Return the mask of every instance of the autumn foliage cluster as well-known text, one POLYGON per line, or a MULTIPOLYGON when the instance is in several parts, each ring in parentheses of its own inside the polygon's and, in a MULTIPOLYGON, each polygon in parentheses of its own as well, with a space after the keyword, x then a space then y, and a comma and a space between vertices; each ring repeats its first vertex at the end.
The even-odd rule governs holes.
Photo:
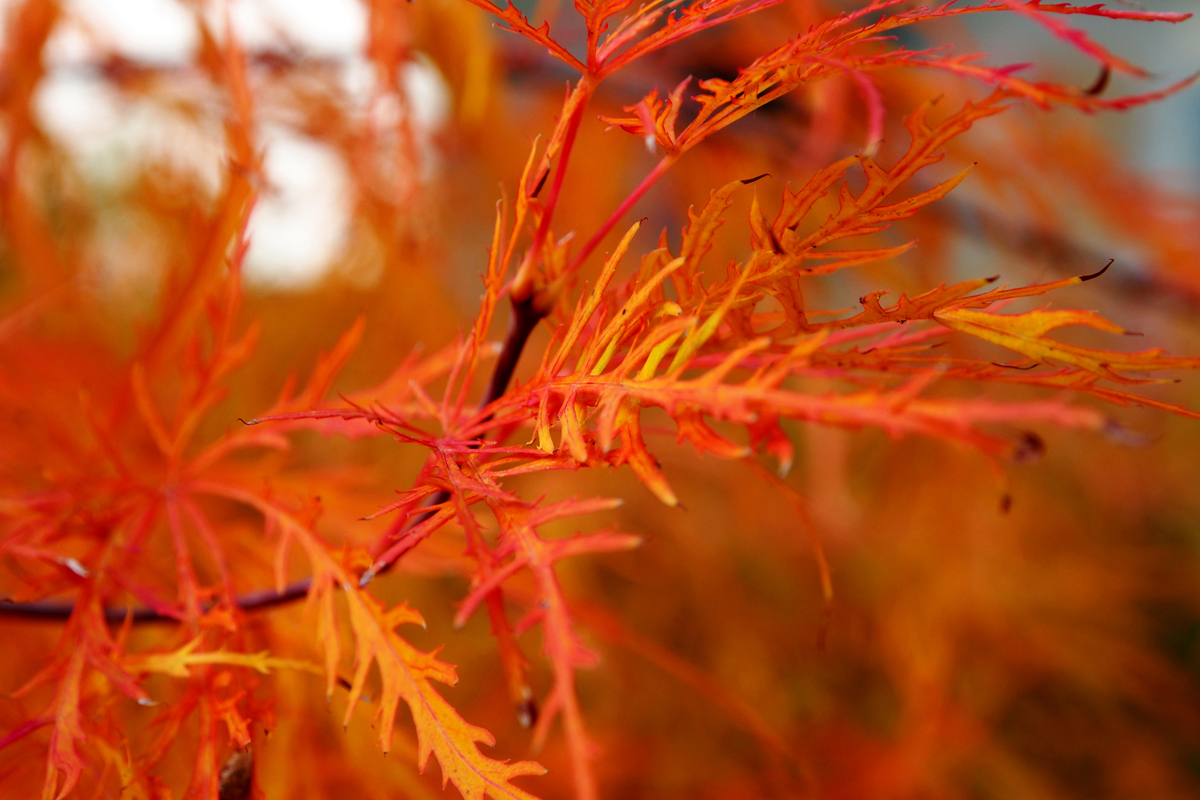
POLYGON ((11 798, 489 797, 1184 798, 1200 792, 1200 393, 1188 372, 1200 368, 1200 203, 1141 178, 1105 143, 1096 122, 1188 91, 1193 77, 1153 75, 1103 44, 1110 29, 1188 24, 1186 13, 1020 0, 967 0, 929 7, 913 0, 580 0, 501 8, 486 0, 365 0, 368 91, 347 87, 336 58, 242 43, 227 2, 186 0, 199 42, 187 63, 144 63, 98 45, 90 79, 132 106, 157 108, 192 138, 127 156, 101 177, 46 128, 37 101, 52 72, 47 45, 75 13, 58 0, 20 0, 8 5, 0 73, 0 796, 11 798), (255 213, 276 189, 263 166, 279 129, 331 152, 346 176, 346 233, 321 280, 291 291, 252 279, 255 213), (991 18, 1007 18, 1049 46, 1044 63, 1013 65, 973 49, 991 18), (419 126, 421 99, 403 76, 416 63, 445 82, 450 112, 439 130, 419 126))

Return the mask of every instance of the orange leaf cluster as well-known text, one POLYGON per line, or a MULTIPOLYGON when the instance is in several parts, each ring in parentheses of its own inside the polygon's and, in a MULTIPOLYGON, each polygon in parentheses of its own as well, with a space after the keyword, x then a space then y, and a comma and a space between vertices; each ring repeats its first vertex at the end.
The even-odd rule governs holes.
MULTIPOLYGON (((1040 796, 1042 784, 1004 748, 997 687, 950 689, 974 640, 1011 655, 1008 619, 1030 620, 1028 674, 1076 671, 1168 718, 1143 686, 1125 686, 1042 628, 1042 598, 990 574, 975 616, 960 607, 971 590, 935 567, 970 511, 954 482, 972 473, 944 449, 878 484, 880 516, 920 540, 919 513, 942 514, 931 549, 911 562, 896 542, 874 542, 929 594, 877 589, 846 543, 855 524, 845 429, 953 442, 999 476, 1006 515, 1020 474, 1059 429, 1103 433, 1105 448, 1140 440, 1112 407, 1145 406, 1195 421, 1200 414, 1163 390, 1161 373, 1200 369, 1200 358, 1117 348, 1112 337, 1137 335, 1093 310, 1009 307, 1035 297, 1072 303, 1115 280, 1114 262, 994 286, 1012 262, 956 263, 947 209, 980 172, 997 198, 1017 190, 1036 208, 1044 188, 994 174, 1010 151, 1055 160, 1003 122, 1023 110, 1126 111, 1186 90, 1197 76, 1142 94, 1103 97, 1110 73, 1150 77, 1069 22, 1078 15, 1118 22, 1184 22, 1188 14, 1014 0, 922 7, 908 0, 873 0, 850 9, 817 0, 588 1, 526 9, 487 2, 368 2, 364 64, 375 86, 358 106, 340 94, 327 63, 242 45, 228 7, 186 3, 198 45, 184 65, 135 64, 112 52, 94 66, 107 89, 173 110, 214 137, 222 157, 215 189, 167 158, 144 157, 116 187, 88 177, 38 115, 52 38, 73 12, 54 0, 21 0, 8 16, 4 37, 0 179, 0 621, 22 650, 0 674, 13 684, 0 712, 0 782, 4 796, 160 798, 325 796, 434 796, 423 774, 430 761, 463 798, 647 796, 670 772, 668 746, 639 743, 661 712, 620 698, 648 693, 595 668, 613 653, 633 654, 702 697, 753 741, 751 758, 679 796, 980 796, 959 773, 994 770, 1015 796, 1040 796), (284 301, 249 278, 257 215, 271 195, 269 131, 284 125, 331 150, 352 178, 351 232, 339 261, 349 276, 284 301), (796 627, 829 632, 842 570, 850 576, 846 608, 869 608, 888 632, 873 643, 898 698, 892 746, 837 718, 766 667, 796 627), (1034 23, 1100 66, 1102 79, 1087 90, 943 47, 911 50, 908 28, 1000 15, 1034 23), (691 541, 661 564, 666 514, 724 515, 765 487, 784 503, 760 542, 745 528, 719 557, 712 542, 691 541), (780 580, 769 641, 746 642, 756 614, 727 575, 755 563, 751 586, 768 583, 801 527, 820 576, 812 597, 780 580), (402 76, 418 64, 436 64, 449 87, 454 122, 439 142, 417 129, 417 92, 402 76), (747 462, 750 479, 699 493, 664 435, 724 462, 747 462), (661 598, 616 613, 629 584, 663 591, 670 579, 722 590, 690 605, 661 598), (708 665, 736 679, 732 689, 677 652, 721 629, 743 647, 708 665), (465 246, 494 206, 476 188, 492 168, 516 191, 496 202, 485 257, 465 246), (746 140, 758 127, 773 141, 795 136, 816 159, 766 156, 746 140), (147 284, 123 293, 103 285, 105 271, 154 261, 147 284), (907 660, 905 633, 937 619, 943 644, 907 660), (618 515, 621 530, 571 531, 571 519, 618 515), (648 247, 633 211, 673 223, 648 247), (572 79, 562 103, 521 80, 557 85, 565 65, 572 79), (478 610, 489 619, 479 656, 465 644, 478 610), (335 703, 344 741, 330 739, 319 705, 335 703), (374 707, 373 749, 360 745, 363 705, 374 707), (462 686, 440 643, 461 663, 484 667, 462 686), (622 466, 661 504, 639 503, 622 466), (609 675, 607 705, 584 671, 609 675), (699 210, 685 205, 692 181, 709 197, 699 210), (484 13, 528 45, 486 31, 484 13), (795 733, 805 702, 818 734, 795 733), (812 501, 788 472, 800 460, 812 501), (396 748, 404 763, 366 764, 396 748), (121 226, 141 233, 111 250, 121 226), (305 747, 280 759, 274 741, 305 747), (822 531, 844 536, 827 554, 822 531), (773 192, 768 176, 797 181, 773 192)), ((1110 610, 1108 561, 1057 561, 1074 608, 1110 610)), ((1186 236, 1163 224, 1149 233, 1167 295, 1189 285, 1186 236)), ((1145 744, 1123 787, 1185 787, 1160 748, 1145 744)), ((1115 646, 1106 651, 1154 686, 1180 686, 1179 671, 1115 646)), ((1088 164, 1061 171, 1072 188, 1096 181, 1088 164)), ((1157 594, 1124 574, 1127 606, 1157 594)), ((1068 515, 1048 504, 1026 531, 1068 515)), ((1096 216, 1113 218, 1112 197, 1092 197, 1096 216)), ((713 761, 696 745, 691 765, 713 761)))

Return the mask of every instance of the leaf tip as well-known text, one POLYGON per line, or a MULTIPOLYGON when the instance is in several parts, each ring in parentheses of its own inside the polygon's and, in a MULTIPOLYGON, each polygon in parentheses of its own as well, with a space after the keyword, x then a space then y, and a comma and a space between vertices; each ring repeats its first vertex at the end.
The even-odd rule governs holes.
POLYGON ((86 578, 90 576, 90 572, 76 559, 72 557, 64 557, 57 560, 60 564, 68 569, 77 576, 82 578, 86 578))
POLYGON ((1012 457, 1015 462, 1020 464, 1031 463, 1038 460, 1045 454, 1046 448, 1044 440, 1037 434, 1031 431, 1027 431, 1022 433, 1014 448, 1012 457))
POLYGON ((1098 278, 1107 272, 1109 268, 1113 265, 1116 259, 1110 259, 1108 263, 1103 268, 1096 272, 1091 274, 1085 275, 1079 277, 1079 282, 1086 282, 1098 278))
POLYGON ((1112 419, 1107 419, 1101 429, 1106 438, 1118 444, 1133 448, 1145 447, 1153 443, 1157 437, 1150 434, 1133 430, 1124 426, 1112 419))
POLYGON ((786 479, 790 473, 793 463, 793 459, 785 454, 778 456, 778 463, 776 473, 780 479, 786 479))
POLYGON ((539 714, 539 708, 536 699, 532 697, 532 693, 522 698, 517 707, 517 718, 519 723, 522 727, 527 729, 531 728, 536 724, 539 714))
POLYGON ((1102 93, 1108 85, 1111 77, 1111 68, 1107 63, 1101 64, 1101 70, 1097 78, 1092 85, 1083 90, 1084 96, 1096 96, 1102 93))

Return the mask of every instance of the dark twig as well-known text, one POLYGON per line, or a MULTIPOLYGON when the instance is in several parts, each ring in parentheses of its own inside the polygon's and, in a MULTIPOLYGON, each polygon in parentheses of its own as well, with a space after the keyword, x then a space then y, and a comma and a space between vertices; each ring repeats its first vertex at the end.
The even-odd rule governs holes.
MULTIPOLYGON (((306 578, 288 585, 280 592, 270 589, 256 590, 236 597, 236 604, 242 611, 258 611, 293 602, 306 596, 312 581, 306 578)), ((21 603, 5 599, 0 601, 0 616, 45 621, 61 621, 70 617, 74 610, 74 604, 66 601, 48 601, 21 603)), ((160 623, 178 623, 183 618, 148 608, 109 607, 103 611, 106 622, 119 625, 129 618, 133 624, 160 623)))
POLYGON ((517 364, 529 337, 540 321, 547 315, 548 311, 541 308, 535 295, 525 300, 512 300, 512 316, 503 346, 495 364, 490 382, 480 404, 481 409, 488 406, 505 393, 515 371, 517 364))

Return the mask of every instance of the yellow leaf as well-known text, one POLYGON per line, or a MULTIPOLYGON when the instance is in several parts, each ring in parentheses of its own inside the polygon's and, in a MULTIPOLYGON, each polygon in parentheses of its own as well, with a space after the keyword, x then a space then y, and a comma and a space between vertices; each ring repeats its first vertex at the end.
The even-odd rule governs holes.
POLYGON ((1115 380, 1126 380, 1116 373, 1123 371, 1149 371, 1200 367, 1200 358, 1179 358, 1163 356, 1163 351, 1159 349, 1130 353, 1092 349, 1062 343, 1045 337, 1050 330, 1066 326, 1085 326, 1112 333, 1126 334, 1124 329, 1090 311, 1066 310, 1040 310, 1014 315, 1004 315, 962 308, 937 312, 933 318, 946 327, 978 337, 1040 361, 1052 361, 1072 365, 1115 380))
POLYGON ((293 669, 323 675, 325 670, 319 665, 307 661, 271 657, 268 651, 253 653, 240 653, 223 650, 196 652, 202 640, 197 638, 177 650, 169 653, 143 654, 130 656, 125 659, 125 667, 136 672, 155 672, 181 678, 189 677, 189 667, 205 665, 222 665, 246 667, 268 675, 272 669, 293 669))
POLYGON ((269 501, 233 486, 196 483, 192 488, 249 504, 290 532, 301 543, 315 571, 309 597, 319 608, 318 640, 325 646, 328 680, 332 686, 338 662, 338 634, 332 596, 339 585, 344 592, 355 639, 355 666, 344 724, 348 724, 362 694, 372 663, 377 663, 383 684, 376 716, 381 750, 389 751, 400 700, 409 706, 417 733, 419 768, 424 769, 431 754, 437 756, 444 782, 452 782, 466 800, 482 800, 486 796, 499 800, 535 800, 534 796, 510 783, 515 777, 543 774, 545 769, 531 761, 508 763, 486 757, 476 743, 494 744, 490 732, 467 723, 431 684, 431 680, 452 685, 458 680, 453 667, 411 646, 393 630, 402 623, 424 624, 420 614, 404 605, 387 610, 359 584, 357 579, 334 558, 314 531, 269 501))

